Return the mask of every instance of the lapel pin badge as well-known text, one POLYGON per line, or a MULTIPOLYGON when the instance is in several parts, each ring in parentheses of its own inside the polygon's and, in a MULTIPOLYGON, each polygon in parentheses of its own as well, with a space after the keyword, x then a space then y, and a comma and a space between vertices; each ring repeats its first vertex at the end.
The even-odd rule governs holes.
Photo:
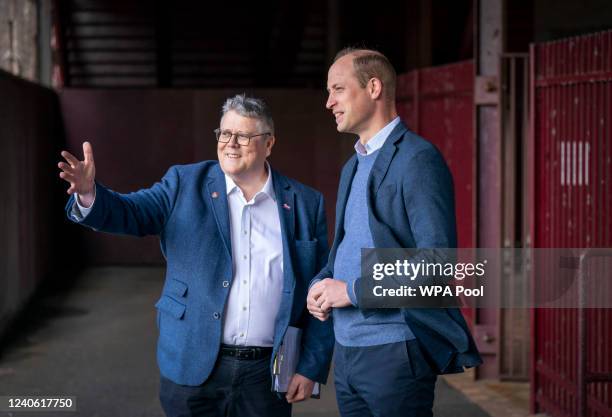
POLYGON ((282 207, 287 210, 289 210, 292 208, 286 203, 284 203, 282 207))
POLYGON ((211 196, 213 197, 211 198, 218 198, 219 195, 218 192, 214 191, 216 192, 212 192, 211 196))

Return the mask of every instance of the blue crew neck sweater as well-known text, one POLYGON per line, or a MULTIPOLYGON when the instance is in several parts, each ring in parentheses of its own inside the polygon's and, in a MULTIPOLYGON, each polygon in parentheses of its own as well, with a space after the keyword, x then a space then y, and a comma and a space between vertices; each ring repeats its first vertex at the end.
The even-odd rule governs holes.
MULTIPOLYGON (((344 236, 339 245, 334 263, 334 279, 345 281, 350 288, 356 280, 361 274, 361 248, 373 248, 374 244, 368 220, 368 209, 366 193, 369 174, 379 151, 365 155, 357 154, 358 162, 356 172, 352 182, 344 217, 344 236)), ((405 321, 400 309, 378 309, 371 315, 364 317, 357 307, 349 307, 333 309, 333 321, 336 341, 344 346, 372 346, 414 339, 414 335, 405 321)))

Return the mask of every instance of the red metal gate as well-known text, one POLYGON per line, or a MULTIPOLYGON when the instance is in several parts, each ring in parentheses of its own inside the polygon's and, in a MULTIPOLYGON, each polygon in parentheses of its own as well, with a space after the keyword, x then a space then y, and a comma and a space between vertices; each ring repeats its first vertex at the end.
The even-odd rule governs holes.
MULTIPOLYGON (((534 197, 532 234, 535 238, 535 247, 576 248, 612 247, 612 106, 612 31, 603 33, 533 45, 530 52, 532 113, 530 147, 533 157, 531 164, 534 197)), ((612 416, 612 314, 612 309, 534 309, 532 316, 532 331, 531 404, 532 412, 545 412, 554 416, 612 416)))

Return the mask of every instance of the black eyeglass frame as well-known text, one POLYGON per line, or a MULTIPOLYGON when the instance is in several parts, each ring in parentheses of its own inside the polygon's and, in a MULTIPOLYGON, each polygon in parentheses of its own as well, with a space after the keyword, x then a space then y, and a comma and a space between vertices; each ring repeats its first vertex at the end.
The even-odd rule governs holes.
POLYGON ((215 136, 217 141, 223 143, 228 143, 232 141, 234 137, 236 137, 237 143, 241 146, 247 146, 250 144, 250 140, 255 137, 262 136, 267 136, 271 135, 271 132, 260 133, 258 134, 248 135, 241 133, 234 133, 227 130, 223 131, 219 128, 214 129, 215 136), (221 139, 221 134, 225 132, 231 133, 230 138, 226 141, 221 139), (243 142, 246 138, 246 143, 243 142), (243 141, 241 144, 241 139, 243 139, 243 141))

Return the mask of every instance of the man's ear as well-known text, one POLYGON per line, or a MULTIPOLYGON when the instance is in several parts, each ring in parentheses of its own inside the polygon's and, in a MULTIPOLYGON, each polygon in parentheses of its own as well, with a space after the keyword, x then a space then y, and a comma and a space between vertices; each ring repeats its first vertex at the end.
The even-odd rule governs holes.
POLYGON ((367 88, 370 95, 373 100, 379 99, 382 95, 383 85, 380 79, 376 78, 371 78, 368 82, 367 88))
POLYGON ((270 135, 267 139, 266 146, 266 157, 269 157, 271 153, 271 150, 275 143, 275 137, 274 135, 270 135))

